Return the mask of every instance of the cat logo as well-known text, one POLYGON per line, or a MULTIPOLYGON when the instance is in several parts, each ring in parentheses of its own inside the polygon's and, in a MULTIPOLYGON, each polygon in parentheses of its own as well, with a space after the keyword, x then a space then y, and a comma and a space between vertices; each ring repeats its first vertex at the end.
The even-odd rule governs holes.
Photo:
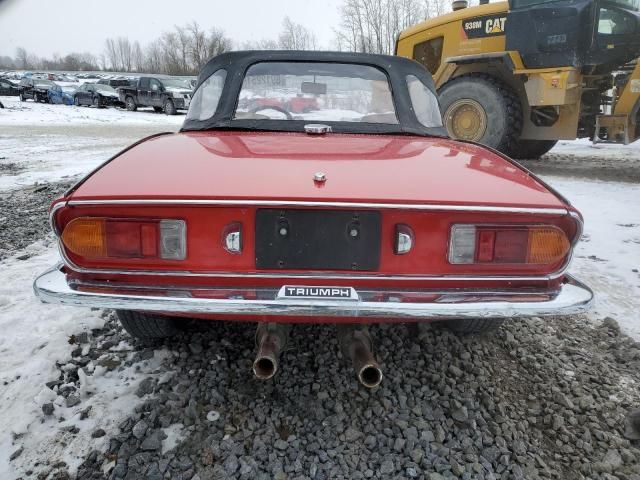
POLYGON ((503 35, 505 34, 506 15, 492 15, 469 19, 462 22, 464 38, 471 39, 503 35))
POLYGON ((499 17, 501 18, 489 19, 486 20, 486 34, 500 34, 504 33, 504 25, 506 21, 506 17, 499 17))

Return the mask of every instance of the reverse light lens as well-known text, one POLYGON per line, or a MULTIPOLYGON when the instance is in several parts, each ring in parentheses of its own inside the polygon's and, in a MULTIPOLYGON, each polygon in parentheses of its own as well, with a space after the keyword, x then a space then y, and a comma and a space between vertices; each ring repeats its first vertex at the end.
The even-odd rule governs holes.
POLYGON ((164 259, 177 260, 184 260, 186 257, 186 223, 182 220, 163 220, 160 222, 161 250, 160 257, 164 259))
POLYGON ((570 242, 562 230, 553 226, 512 226, 508 227, 472 225, 454 225, 451 230, 449 254, 449 262, 453 264, 480 264, 484 263, 501 264, 550 264, 558 262, 568 254, 570 249, 570 242))
POLYGON ((474 263, 476 248, 476 227, 473 225, 454 225, 451 230, 451 237, 449 255, 449 262, 453 264, 469 264, 474 263))
POLYGON ((88 259, 111 258, 159 258, 175 260, 183 260, 186 256, 186 226, 183 220, 153 220, 89 218, 77 218, 67 224, 62 234, 62 241, 65 247, 74 254, 88 259))

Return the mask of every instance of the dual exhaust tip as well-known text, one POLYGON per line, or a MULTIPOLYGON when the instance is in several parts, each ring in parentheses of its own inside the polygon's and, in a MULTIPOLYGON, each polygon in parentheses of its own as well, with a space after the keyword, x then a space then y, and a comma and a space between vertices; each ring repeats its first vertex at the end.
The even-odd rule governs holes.
MULTIPOLYGON (((367 328, 348 326, 338 326, 338 341, 344 357, 350 360, 360 383, 367 388, 377 387, 382 381, 382 371, 373 354, 373 343, 367 328)), ((258 351, 253 364, 253 371, 256 378, 263 380, 267 380, 273 377, 278 371, 280 354, 287 344, 290 325, 271 323, 260 323, 256 332, 256 344, 258 351)))

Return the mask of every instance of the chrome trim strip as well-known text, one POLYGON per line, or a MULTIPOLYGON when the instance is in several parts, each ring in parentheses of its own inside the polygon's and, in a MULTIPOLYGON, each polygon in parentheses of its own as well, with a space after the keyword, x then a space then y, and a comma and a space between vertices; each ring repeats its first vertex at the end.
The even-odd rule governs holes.
POLYGON ((218 278, 244 278, 299 279, 358 280, 413 281, 503 281, 507 282, 520 281, 548 281, 556 279, 564 275, 566 268, 559 272, 550 275, 540 276, 457 276, 453 275, 445 276, 403 275, 357 275, 321 272, 307 273, 249 273, 227 272, 206 272, 174 271, 126 270, 90 269, 79 267, 68 258, 60 239, 58 243, 59 252, 66 266, 75 272, 92 274, 117 275, 162 276, 218 278))
POLYGON ((455 290, 433 301, 420 303, 391 301, 304 300, 300 299, 247 300, 237 297, 222 299, 198 298, 182 295, 174 290, 162 290, 164 296, 144 295, 138 291, 134 294, 118 293, 84 292, 72 289, 67 282, 66 277, 58 265, 48 270, 36 279, 33 286, 36 296, 46 303, 56 303, 65 305, 189 314, 230 314, 237 315, 357 317, 390 320, 400 319, 429 320, 470 317, 501 318, 573 314, 587 311, 593 300, 593 292, 587 287, 569 276, 558 294, 543 300, 535 300, 537 294, 531 291, 531 296, 512 296, 507 292, 496 292, 484 295, 474 291, 455 290), (505 300, 505 296, 510 296, 511 300, 505 300))
POLYGON ((378 203, 300 201, 292 201, 248 200, 244 199, 232 200, 162 199, 115 199, 113 200, 69 200, 68 206, 131 205, 149 206, 156 205, 182 205, 229 206, 302 207, 348 208, 353 209, 393 209, 439 211, 499 212, 506 213, 556 215, 565 215, 569 212, 563 208, 536 208, 514 207, 482 206, 451 205, 433 204, 412 204, 378 203))

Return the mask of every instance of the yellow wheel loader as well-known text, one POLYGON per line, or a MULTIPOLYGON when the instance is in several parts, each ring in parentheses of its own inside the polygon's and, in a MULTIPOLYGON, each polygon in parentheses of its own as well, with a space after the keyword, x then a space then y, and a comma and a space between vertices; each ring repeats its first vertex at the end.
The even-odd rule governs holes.
POLYGON ((493 4, 483 0, 479 6, 466 8, 466 0, 455 0, 453 12, 424 22, 401 32, 396 45, 396 54, 421 62, 433 75, 438 89, 445 126, 452 137, 483 143, 517 159, 537 158, 546 153, 561 139, 589 138, 596 142, 629 144, 640 138, 640 33, 640 0, 513 0, 493 4))

